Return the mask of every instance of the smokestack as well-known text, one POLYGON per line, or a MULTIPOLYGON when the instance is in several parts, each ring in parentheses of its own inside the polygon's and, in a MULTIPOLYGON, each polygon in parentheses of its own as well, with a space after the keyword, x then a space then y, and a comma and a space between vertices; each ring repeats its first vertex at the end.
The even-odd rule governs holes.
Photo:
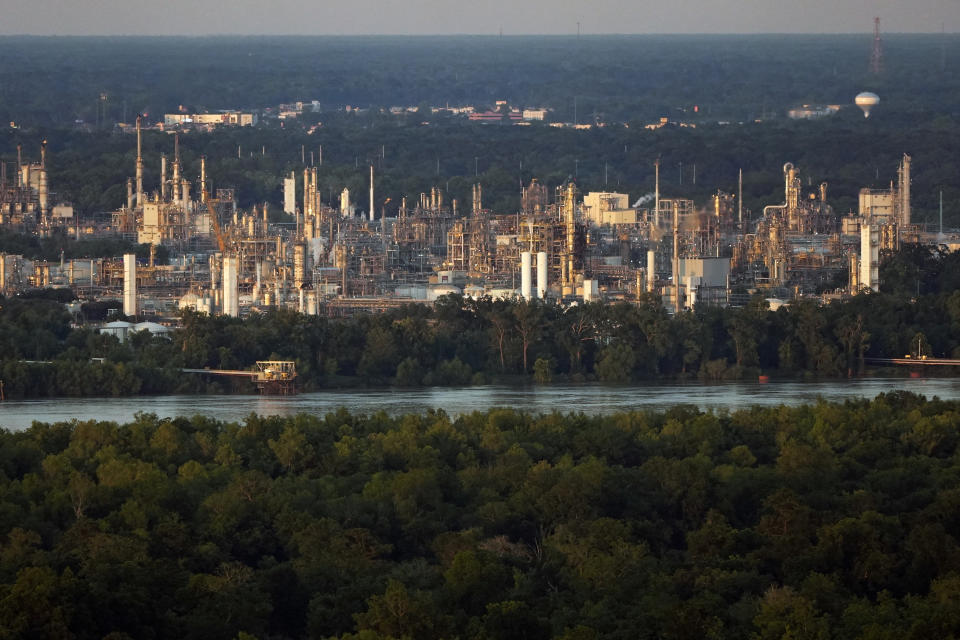
POLYGON ((371 222, 374 221, 375 209, 374 199, 375 195, 374 192, 374 168, 372 163, 370 166, 370 179, 369 196, 370 204, 369 213, 369 218, 371 222))
POLYGON ((22 144, 18 143, 17 146, 17 179, 16 183, 18 188, 23 188, 23 175, 22 152, 22 144))
POLYGON ((136 189, 136 203, 138 207, 142 207, 143 203, 143 169, 142 146, 142 135, 141 128, 142 116, 138 114, 136 121, 137 143, 137 154, 135 171, 136 189))

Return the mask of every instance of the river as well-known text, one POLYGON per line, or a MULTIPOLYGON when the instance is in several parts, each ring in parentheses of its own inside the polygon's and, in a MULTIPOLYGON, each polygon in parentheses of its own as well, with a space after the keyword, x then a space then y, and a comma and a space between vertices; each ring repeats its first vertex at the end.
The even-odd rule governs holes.
POLYGON ((734 410, 754 405, 795 405, 823 399, 838 401, 854 398, 872 398, 882 392, 901 390, 944 399, 960 399, 960 378, 867 378, 816 382, 773 382, 766 384, 739 382, 707 384, 699 383, 664 383, 630 386, 607 386, 591 384, 516 387, 488 386, 457 388, 338 390, 314 392, 285 397, 249 395, 214 396, 204 395, 187 395, 110 398, 63 398, 5 402, 0 405, 0 427, 10 430, 24 430, 34 421, 49 422, 92 419, 127 422, 138 412, 153 413, 161 417, 204 415, 231 421, 240 420, 251 413, 266 415, 323 414, 341 407, 360 413, 386 412, 396 414, 442 409, 453 415, 487 410, 492 407, 509 407, 533 412, 570 411, 599 414, 640 409, 657 409, 679 404, 690 404, 705 409, 734 410))

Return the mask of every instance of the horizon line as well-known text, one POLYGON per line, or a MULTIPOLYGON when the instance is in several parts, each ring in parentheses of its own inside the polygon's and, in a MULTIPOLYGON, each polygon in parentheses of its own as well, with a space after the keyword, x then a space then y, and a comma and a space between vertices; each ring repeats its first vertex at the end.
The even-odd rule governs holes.
MULTIPOLYGON (((575 32, 526 33, 504 33, 492 32, 466 33, 280 33, 216 32, 183 34, 185 33, 1 33, 0 37, 75 38, 176 38, 184 39, 212 37, 267 37, 290 38, 339 38, 364 37, 427 38, 450 37, 485 37, 492 38, 565 37, 574 38, 670 36, 718 36, 729 37, 764 36, 873 36, 871 31, 806 32, 781 31, 717 32, 702 31, 678 32, 603 32, 579 33, 575 32)), ((959 31, 916 31, 884 32, 882 36, 957 35, 959 31)))

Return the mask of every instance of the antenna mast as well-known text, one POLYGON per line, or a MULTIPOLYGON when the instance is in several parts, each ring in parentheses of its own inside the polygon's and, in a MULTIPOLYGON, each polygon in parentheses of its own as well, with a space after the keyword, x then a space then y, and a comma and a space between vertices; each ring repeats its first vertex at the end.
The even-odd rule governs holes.
POLYGON ((876 75, 882 73, 883 63, 882 40, 880 34, 880 17, 874 17, 874 36, 870 62, 870 72, 876 75))

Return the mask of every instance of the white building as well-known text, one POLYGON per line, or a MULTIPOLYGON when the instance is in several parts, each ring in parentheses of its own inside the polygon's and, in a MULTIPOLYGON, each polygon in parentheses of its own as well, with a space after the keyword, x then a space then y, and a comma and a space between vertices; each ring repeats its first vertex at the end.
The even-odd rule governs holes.
POLYGON ((624 224, 635 224, 637 220, 636 210, 630 207, 628 194, 605 192, 591 192, 584 195, 583 206, 584 217, 592 223, 597 226, 624 224))

